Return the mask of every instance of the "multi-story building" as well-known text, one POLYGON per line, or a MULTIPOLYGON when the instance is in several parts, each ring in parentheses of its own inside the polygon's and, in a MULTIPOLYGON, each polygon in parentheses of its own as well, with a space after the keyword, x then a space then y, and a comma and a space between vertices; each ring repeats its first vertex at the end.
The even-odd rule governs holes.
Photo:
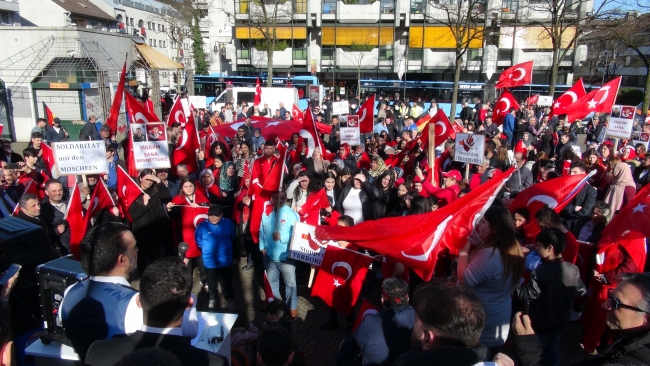
MULTIPOLYGON (((442 10, 444 6, 457 7, 457 2, 445 0, 287 0, 278 7, 276 35, 280 45, 273 54, 274 76, 310 74, 318 76, 323 85, 354 88, 359 71, 362 79, 397 80, 400 62, 405 63, 406 80, 453 81, 455 53, 455 40, 446 24, 447 14, 442 10)), ((536 0, 488 0, 474 5, 479 12, 474 27, 479 35, 472 40, 462 59, 461 82, 494 82, 500 71, 514 64, 531 60, 535 61, 533 83, 548 84, 552 57, 552 42, 545 35, 543 24, 550 22, 549 12, 542 9, 546 1, 536 0)), ((218 3, 214 12, 210 12, 210 44, 215 55, 210 72, 219 73, 235 72, 240 75, 257 75, 266 73, 268 62, 263 48, 265 36, 253 25, 260 17, 260 3, 248 0, 212 0, 218 3)), ((557 84, 572 83, 573 71, 586 57, 586 47, 579 46, 569 52, 560 66, 557 84)), ((567 18, 592 11, 593 1, 581 1, 573 4, 567 18)), ((575 34, 575 30, 568 29, 561 43, 568 44, 575 34)), ((273 6, 266 5, 268 14, 273 12, 273 6)))

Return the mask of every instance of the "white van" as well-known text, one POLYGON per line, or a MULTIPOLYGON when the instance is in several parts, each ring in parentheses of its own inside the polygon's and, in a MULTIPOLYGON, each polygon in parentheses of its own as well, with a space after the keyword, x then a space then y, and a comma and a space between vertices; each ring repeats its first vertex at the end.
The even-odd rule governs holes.
MULTIPOLYGON (((269 109, 272 117, 275 114, 275 110, 279 108, 280 101, 284 103, 284 107, 287 111, 291 111, 294 104, 298 105, 299 96, 296 88, 262 87, 262 101, 260 108, 264 108, 264 104, 268 104, 269 109)), ((252 108, 255 96, 255 87, 235 87, 230 90, 227 90, 223 92, 215 99, 217 102, 215 107, 213 107, 213 111, 220 111, 221 106, 224 106, 231 98, 235 98, 236 105, 239 105, 242 101, 246 101, 249 107, 252 108)))

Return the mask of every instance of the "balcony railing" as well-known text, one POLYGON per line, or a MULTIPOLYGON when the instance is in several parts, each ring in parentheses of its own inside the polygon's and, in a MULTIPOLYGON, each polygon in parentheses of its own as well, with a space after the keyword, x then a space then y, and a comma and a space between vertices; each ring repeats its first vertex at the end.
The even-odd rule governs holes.
POLYGON ((292 56, 294 60, 307 60, 308 55, 308 51, 305 47, 304 49, 293 49, 292 52, 293 55, 292 56))

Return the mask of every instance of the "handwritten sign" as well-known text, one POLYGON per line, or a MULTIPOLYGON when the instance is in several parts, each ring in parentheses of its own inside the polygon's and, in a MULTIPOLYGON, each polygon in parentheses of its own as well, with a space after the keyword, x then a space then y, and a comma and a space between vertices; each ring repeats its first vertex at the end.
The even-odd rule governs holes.
POLYGON ((321 265, 325 252, 325 246, 320 244, 315 235, 315 227, 304 223, 296 222, 294 226, 290 246, 289 257, 300 261, 319 266, 321 265))
POLYGON ((101 174, 108 173, 108 169, 106 157, 106 146, 104 141, 80 141, 76 142, 70 141, 65 142, 58 142, 52 143, 53 153, 59 176, 91 174, 101 174))
POLYGON ((332 113, 335 115, 348 114, 349 112, 349 105, 348 101, 334 101, 336 102, 332 102, 332 113))
POLYGON ((149 123, 147 124, 130 124, 136 170, 148 168, 154 169, 159 168, 171 168, 168 150, 166 128, 164 123, 149 123))
POLYGON ((485 136, 472 134, 457 133, 455 143, 455 153, 454 160, 456 161, 480 165, 483 163, 484 152, 485 136))

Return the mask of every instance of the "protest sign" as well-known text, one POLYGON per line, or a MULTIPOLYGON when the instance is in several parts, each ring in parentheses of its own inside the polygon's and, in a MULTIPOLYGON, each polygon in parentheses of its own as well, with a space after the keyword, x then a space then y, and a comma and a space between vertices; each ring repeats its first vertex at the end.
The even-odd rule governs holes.
POLYGON ((52 144, 55 162, 59 176, 72 175, 95 174, 101 174, 108 173, 108 169, 106 157, 106 145, 104 141, 80 141, 76 142, 70 141, 65 142, 56 142, 52 144))
POLYGON ((646 132, 640 132, 636 131, 632 133, 633 145, 635 146, 640 143, 644 145, 646 147, 646 151, 649 147, 650 137, 650 133, 646 132))
POLYGON ((483 163, 484 152, 485 136, 472 134, 457 133, 455 141, 455 153, 454 160, 456 161, 480 165, 483 163))
POLYGON ((629 106, 613 105, 612 111, 608 125, 606 135, 610 137, 625 139, 629 139, 631 137, 634 121, 635 107, 629 106))
POLYGON ((553 97, 551 96, 539 96, 538 98, 537 105, 540 106, 551 106, 553 102, 553 97))
POLYGON ((290 246, 289 257, 304 262, 315 265, 320 266, 326 250, 315 237, 315 227, 301 222, 296 222, 294 226, 290 246))
POLYGON ((206 96, 188 96, 189 101, 191 105, 198 109, 203 109, 207 108, 207 103, 206 96))
POLYGON ((132 134, 133 150, 136 169, 141 170, 147 168, 155 169, 158 168, 171 168, 170 162, 165 123, 150 123, 146 124, 130 124, 132 134))
POLYGON ((359 127, 340 127, 340 142, 349 144, 351 146, 357 146, 361 145, 360 138, 360 131, 359 127))
POLYGON ((349 105, 348 101, 335 101, 337 102, 332 102, 332 113, 335 115, 348 114, 349 112, 349 105))

